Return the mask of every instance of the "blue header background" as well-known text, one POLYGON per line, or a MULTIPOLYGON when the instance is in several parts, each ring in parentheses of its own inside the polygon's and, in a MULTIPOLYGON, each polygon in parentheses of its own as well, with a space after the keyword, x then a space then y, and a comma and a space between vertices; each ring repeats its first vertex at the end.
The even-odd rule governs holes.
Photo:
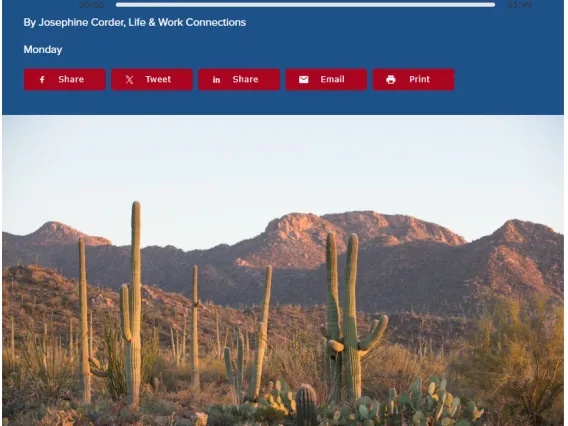
POLYGON ((495 8, 163 8, 116 8, 114 2, 104 1, 104 9, 79 9, 79 1, 29 0, 25 2, 3 2, 3 114, 563 114, 563 2, 559 0, 534 0, 531 8, 510 9, 507 2, 498 0, 495 8), (93 18, 110 19, 145 18, 246 19, 247 27, 164 28, 156 27, 121 28, 26 28, 23 24, 25 17, 36 19, 93 18), (214 92, 197 90, 197 72, 198 68, 281 68, 282 90, 275 92, 214 92), (369 77, 369 90, 360 92, 294 92, 285 90, 284 73, 286 68, 367 68, 369 77), (107 90, 100 92, 27 92, 23 90, 24 68, 105 68, 107 72, 107 90), (372 68, 455 68, 455 90, 448 92, 385 92, 372 90, 372 68), (150 91, 114 92, 109 89, 111 68, 192 68, 194 72, 194 90, 185 92, 150 91), (23 47, 28 44, 63 46, 63 54, 47 56, 24 54, 23 47))

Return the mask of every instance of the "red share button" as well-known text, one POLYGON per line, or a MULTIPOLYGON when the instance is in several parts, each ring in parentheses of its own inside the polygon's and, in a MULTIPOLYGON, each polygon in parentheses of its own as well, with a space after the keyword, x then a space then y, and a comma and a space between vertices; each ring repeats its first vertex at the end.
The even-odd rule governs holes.
POLYGON ((454 69, 373 69, 373 90, 408 91, 422 91, 426 90, 435 91, 449 91, 454 90, 454 69))
POLYGON ((188 91, 192 90, 193 84, 193 73, 191 69, 111 69, 111 89, 117 91, 145 91, 149 90, 162 91, 188 91))
POLYGON ((106 86, 106 73, 104 69, 24 69, 24 90, 84 90, 88 91, 105 90, 106 86))
POLYGON ((215 90, 230 91, 236 90, 241 91, 263 91, 280 90, 280 69, 200 69, 198 72, 198 90, 211 91, 215 90))
POLYGON ((286 69, 286 90, 300 91, 305 90, 334 91, 359 91, 366 90, 368 84, 367 69, 286 69))

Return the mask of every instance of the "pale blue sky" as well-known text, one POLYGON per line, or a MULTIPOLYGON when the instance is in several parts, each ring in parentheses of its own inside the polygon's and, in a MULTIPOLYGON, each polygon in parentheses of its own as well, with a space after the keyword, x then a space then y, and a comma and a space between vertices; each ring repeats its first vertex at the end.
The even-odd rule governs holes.
POLYGON ((121 116, 3 116, 3 231, 27 235, 49 220, 60 221, 91 235, 104 236, 119 245, 129 244, 130 206, 133 200, 141 201, 143 218, 143 245, 173 245, 183 249, 208 248, 221 243, 234 243, 261 233, 270 220, 291 212, 323 214, 356 210, 372 210, 387 214, 405 214, 443 225, 471 241, 492 232, 512 217, 542 223, 563 233, 563 117, 557 116, 121 116))

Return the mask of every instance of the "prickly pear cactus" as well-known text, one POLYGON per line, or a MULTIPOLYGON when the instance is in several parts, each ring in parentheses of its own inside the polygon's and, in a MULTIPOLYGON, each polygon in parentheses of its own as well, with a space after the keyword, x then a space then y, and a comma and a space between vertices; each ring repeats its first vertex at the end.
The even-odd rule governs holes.
POLYGON ((288 385, 283 381, 277 381, 275 385, 270 381, 266 389, 267 393, 257 400, 261 407, 270 407, 274 410, 281 413, 286 416, 291 415, 296 412, 296 402, 293 393, 288 385))
POLYGON ((422 394, 422 382, 418 379, 411 387, 410 392, 404 392, 399 395, 394 388, 389 390, 388 398, 384 402, 374 401, 364 395, 349 408, 332 404, 322 407, 318 411, 321 425, 329 426, 333 425, 342 426, 352 425, 363 426, 456 426, 480 426, 484 424, 483 417, 484 409, 479 409, 473 401, 469 402, 466 408, 463 407, 458 397, 454 397, 446 388, 446 380, 439 381, 437 377, 431 377, 426 388, 426 392, 422 394))
POLYGON ((385 413, 384 418, 387 425, 395 421, 401 421, 403 417, 411 419, 412 425, 419 426, 433 425, 452 426, 468 426, 473 425, 477 426, 482 424, 481 418, 485 410, 479 410, 473 401, 469 401, 467 409, 463 409, 460 398, 453 395, 446 388, 447 382, 444 378, 440 381, 436 376, 430 378, 424 394, 422 390, 422 383, 419 378, 411 387, 410 394, 405 392, 396 399, 396 393, 393 388, 388 396, 394 395, 393 402, 398 412, 385 413))

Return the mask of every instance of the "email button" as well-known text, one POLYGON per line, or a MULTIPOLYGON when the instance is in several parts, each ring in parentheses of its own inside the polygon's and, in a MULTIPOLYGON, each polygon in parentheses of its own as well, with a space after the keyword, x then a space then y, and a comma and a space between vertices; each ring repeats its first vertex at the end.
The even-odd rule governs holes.
POLYGON ((323 68, 318 69, 311 68, 307 69, 286 69, 286 90, 295 91, 363 91, 367 89, 367 69, 323 68))

